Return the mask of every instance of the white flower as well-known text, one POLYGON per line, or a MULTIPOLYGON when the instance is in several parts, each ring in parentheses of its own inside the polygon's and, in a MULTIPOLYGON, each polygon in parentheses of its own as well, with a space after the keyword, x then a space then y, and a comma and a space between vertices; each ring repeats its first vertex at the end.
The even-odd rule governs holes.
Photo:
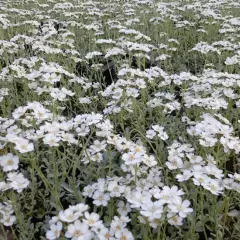
POLYGON ((0 222, 4 224, 6 226, 12 226, 16 220, 16 217, 14 215, 4 214, 3 215, 3 216, 0 220, 0 222))
POLYGON ((22 190, 28 186, 30 182, 29 183, 28 179, 24 178, 23 174, 21 173, 13 172, 11 172, 7 174, 7 180, 10 181, 9 186, 15 190, 20 193, 21 191, 22 193, 22 190))
POLYGON ((177 213, 180 217, 185 218, 189 213, 193 212, 193 209, 188 207, 190 206, 190 201, 186 200, 182 201, 182 200, 180 197, 178 198, 173 199, 172 203, 168 205, 169 209, 174 213, 177 213))
POLYGON ((108 185, 108 191, 110 192, 110 196, 113 197, 120 197, 123 192, 124 192, 125 186, 121 186, 117 184, 119 183, 116 181, 110 181, 108 185))
POLYGON ((41 77, 43 77, 43 81, 51 83, 59 82, 61 78, 61 75, 56 75, 56 73, 46 73, 41 77))
POLYGON ((64 101, 66 98, 67 94, 64 92, 57 88, 52 88, 51 91, 50 95, 52 96, 54 100, 64 101))
POLYGON ((145 147, 141 146, 142 145, 133 144, 129 146, 129 150, 133 152, 145 154, 146 150, 145 147))
POLYGON ((233 176, 236 181, 240 182, 240 174, 236 173, 235 172, 233 176))
POLYGON ((194 184, 198 186, 202 185, 203 187, 203 185, 208 183, 210 179, 207 175, 201 172, 193 172, 193 177, 194 175, 193 180, 194 184))
POLYGON ((202 184, 203 187, 211 192, 212 194, 217 195, 221 194, 223 193, 223 189, 224 189, 222 185, 221 187, 220 181, 216 179, 213 179, 209 178, 209 181, 206 183, 202 184))
POLYGON ((223 178, 223 184, 224 188, 231 190, 234 189, 234 185, 235 185, 234 179, 229 178, 225 178, 224 180, 223 178))
POLYGON ((153 125, 152 127, 154 131, 158 133, 158 137, 163 140, 164 140, 164 141, 168 139, 168 136, 166 132, 164 132, 164 127, 157 125, 153 125))
POLYGON ((122 156, 122 158, 125 162, 126 165, 131 165, 136 164, 142 162, 143 154, 139 152, 127 152, 129 153, 124 153, 122 156))
POLYGON ((75 224, 70 224, 67 229, 67 233, 66 231, 65 235, 67 238, 71 238, 73 240, 91 240, 93 236, 93 233, 89 230, 89 226, 85 222, 81 222, 78 220, 77 220, 73 223, 75 224))
POLYGON ((60 222, 55 223, 57 224, 51 224, 50 226, 50 230, 47 231, 46 236, 47 239, 52 240, 59 238, 59 237, 61 233, 62 227, 62 223, 60 222))
POLYGON ((183 224, 182 222, 183 218, 179 216, 172 213, 168 213, 167 215, 169 224, 176 226, 179 226, 183 224))
POLYGON ((157 161, 156 161, 154 156, 152 155, 148 156, 147 154, 144 154, 143 159, 143 161, 147 166, 152 167, 157 165, 157 161))
POLYGON ((25 114, 25 113, 28 109, 26 106, 24 107, 19 107, 14 110, 12 114, 12 115, 14 119, 18 119, 25 114))
POLYGON ((141 205, 141 209, 142 209, 140 212, 143 216, 148 217, 150 221, 153 219, 160 219, 163 211, 163 203, 162 201, 158 201, 152 202, 154 201, 147 201, 149 202, 145 202, 141 205))
POLYGON ((156 132, 155 131, 150 129, 151 130, 146 131, 146 137, 150 139, 153 139, 154 136, 156 136, 156 132))
POLYGON ((65 211, 60 211, 59 214, 59 219, 64 222, 68 222, 68 223, 72 222, 76 220, 81 216, 82 216, 82 214, 78 212, 75 212, 74 209, 68 208, 70 209, 66 209, 65 211))
POLYGON ((9 154, 2 156, 0 156, 0 164, 3 168, 3 171, 8 172, 8 171, 17 170, 18 168, 19 160, 18 156, 12 155, 14 154, 9 153, 9 154))
POLYGON ((104 193, 100 191, 97 190, 97 192, 96 190, 93 196, 93 200, 94 198, 93 204, 97 205, 98 206, 107 206, 108 202, 110 199, 110 197, 108 193, 104 193))
POLYGON ((83 215, 83 211, 84 212, 90 207, 88 205, 81 203, 78 204, 73 206, 68 207, 71 209, 76 212, 79 216, 82 216, 83 215))
POLYGON ((81 97, 83 98, 79 98, 79 102, 82 104, 90 104, 91 103, 91 99, 88 97, 81 97))
POLYGON ((91 185, 87 185, 89 186, 84 187, 83 192, 82 191, 83 196, 85 196, 92 197, 95 190, 91 185))
POLYGON ((75 93, 71 91, 66 89, 66 88, 63 87, 61 90, 63 93, 69 96, 74 96, 75 94, 75 93))
POLYGON ((55 224, 59 221, 59 217, 57 216, 53 216, 49 222, 50 225, 55 224))
POLYGON ((164 203, 170 203, 176 199, 180 199, 178 198, 182 195, 184 195, 184 193, 181 189, 179 190, 177 186, 172 186, 171 188, 167 186, 164 186, 162 192, 161 190, 158 194, 158 192, 155 194, 154 195, 155 198, 159 199, 164 203))
POLYGON ((51 147, 55 146, 59 146, 59 143, 58 143, 61 139, 61 137, 59 137, 52 133, 49 133, 45 135, 43 139, 44 144, 47 144, 51 147))
POLYGON ((126 228, 122 229, 121 231, 119 231, 116 233, 115 234, 116 237, 121 240, 134 240, 133 234, 127 229, 126 228))
POLYGON ((151 195, 148 193, 144 192, 140 190, 135 190, 137 191, 131 191, 131 192, 127 198, 128 202, 130 203, 132 208, 137 208, 141 207, 142 203, 146 202, 151 200, 151 195))
POLYGON ((121 236, 122 231, 126 226, 127 225, 126 222, 121 221, 119 217, 115 216, 114 215, 114 220, 112 220, 111 225, 111 229, 114 230, 115 237, 120 238, 121 236))
POLYGON ((229 211, 227 215, 233 217, 238 217, 236 218, 240 217, 240 211, 239 211, 235 209, 231 210, 230 213, 229 211))
POLYGON ((225 59, 225 64, 228 65, 234 65, 240 63, 240 57, 236 55, 235 55, 231 57, 227 57, 226 61, 225 59))
POLYGON ((204 167, 206 174, 211 175, 212 175, 218 179, 220 179, 224 176, 223 172, 224 171, 219 169, 215 166, 217 165, 212 164, 208 164, 208 165, 204 167))
POLYGON ((115 47, 111 49, 106 53, 105 58, 107 58, 114 55, 124 55, 125 53, 122 49, 115 47))
POLYGON ((119 201, 117 205, 118 206, 117 210, 120 215, 125 216, 130 212, 131 212, 131 208, 129 203, 126 203, 125 205, 124 201, 119 201))
POLYGON ((206 157, 206 161, 209 163, 214 164, 216 164, 216 162, 212 156, 211 155, 207 155, 206 157))
POLYGON ((93 213, 89 214, 89 212, 85 212, 85 214, 84 214, 86 219, 83 219, 83 222, 87 223, 90 227, 100 227, 102 225, 102 221, 98 219, 100 219, 100 217, 97 213, 93 213))
POLYGON ((192 178, 192 172, 189 170, 183 170, 182 174, 177 174, 176 177, 179 182, 187 181, 191 176, 192 178))
POLYGON ((76 133, 77 131, 78 136, 85 136, 90 132, 90 128, 86 125, 85 124, 81 124, 79 128, 78 126, 76 129, 76 133))
POLYGON ((90 59, 94 57, 95 56, 99 56, 103 54, 100 52, 95 51, 93 52, 86 53, 88 54, 84 57, 87 59, 90 59))
POLYGON ((5 191, 9 189, 10 188, 9 184, 5 183, 7 182, 1 181, 0 184, 0 191, 5 191))
POLYGON ((183 167, 183 163, 182 159, 178 156, 172 156, 170 157, 169 155, 168 161, 166 163, 167 167, 171 170, 177 169, 181 169, 183 167))
POLYGON ((77 144, 78 143, 77 139, 74 138, 74 134, 70 133, 61 132, 63 133, 61 135, 62 141, 65 141, 69 143, 70 144, 77 144))
POLYGON ((104 140, 100 142, 99 140, 95 140, 93 143, 93 145, 91 145, 89 151, 90 149, 91 154, 94 154, 103 150, 107 148, 106 147, 107 145, 105 140, 104 140))
POLYGON ((20 153, 24 153, 29 152, 34 150, 34 146, 33 143, 28 143, 30 142, 26 139, 19 139, 15 141, 15 149, 19 151, 20 153))
POLYGON ((136 84, 138 88, 142 89, 146 88, 146 82, 143 80, 145 79, 139 78, 137 80, 136 78, 135 84, 136 84))
POLYGON ((191 164, 195 165, 199 164, 200 165, 204 165, 203 158, 200 156, 195 155, 191 153, 190 154, 186 154, 189 159, 191 164))
POLYGON ((114 231, 112 230, 107 229, 109 228, 102 228, 99 233, 98 236, 99 240, 115 240, 116 238, 114 236, 114 231))

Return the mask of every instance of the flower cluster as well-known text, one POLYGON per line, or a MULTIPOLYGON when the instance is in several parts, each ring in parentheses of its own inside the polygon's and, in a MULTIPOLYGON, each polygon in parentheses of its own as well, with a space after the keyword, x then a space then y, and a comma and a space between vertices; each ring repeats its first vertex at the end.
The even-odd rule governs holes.
POLYGON ((211 155, 207 155, 204 159, 202 156, 194 154, 194 149, 191 144, 182 144, 176 141, 169 147, 169 152, 168 160, 166 164, 170 170, 179 170, 182 172, 176 175, 177 180, 180 182, 184 182, 190 179, 192 179, 195 186, 201 186, 215 195, 223 194, 224 189, 240 191, 240 184, 236 177, 240 174, 235 173, 235 175, 229 174, 229 178, 224 178, 223 170, 219 169, 216 165, 216 161, 211 155))
POLYGON ((149 170, 145 167, 139 168, 136 174, 126 167, 129 165, 122 165, 122 169, 130 174, 126 175, 126 178, 120 177, 116 177, 105 179, 100 179, 95 183, 89 185, 84 188, 83 195, 93 199, 93 204, 97 206, 107 206, 111 198, 119 198, 118 208, 117 210, 119 214, 124 215, 130 214, 133 211, 140 211, 141 217, 139 217, 139 221, 144 224, 148 223, 155 229, 166 216, 171 225, 183 225, 183 219, 187 217, 187 215, 193 211, 188 200, 183 200, 181 196, 185 193, 176 186, 169 187, 164 185, 161 179, 161 172, 159 169, 153 170, 149 170), (147 176, 143 177, 146 172, 148 172, 147 176), (124 198, 126 202, 119 199, 124 198), (135 187, 133 183, 133 182, 135 182, 135 187))
POLYGON ((20 173, 17 171, 19 167, 18 165, 19 163, 19 157, 14 155, 10 153, 9 154, 0 156, 0 164, 4 172, 7 172, 7 174, 6 178, 7 182, 3 181, 0 182, 0 189, 1 191, 5 191, 10 189, 14 189, 15 190, 19 193, 23 191, 29 184, 29 180, 24 177, 22 173, 20 173))
POLYGON ((46 234, 46 238, 50 240, 59 239, 63 234, 67 239, 78 240, 89 240, 93 239, 100 240, 105 240, 109 239, 114 240, 120 240, 124 239, 129 240, 133 240, 134 238, 131 232, 126 228, 127 224, 130 220, 127 216, 114 216, 113 220, 109 223, 110 227, 106 227, 100 217, 100 215, 94 212, 88 212, 89 207, 88 205, 81 203, 76 205, 72 206, 63 211, 59 212, 58 216, 54 216, 49 222, 50 228, 46 234))
POLYGON ((4 224, 4 226, 11 226, 15 223, 16 219, 16 218, 13 214, 14 211, 12 206, 11 203, 7 202, 3 202, 5 203, 0 203, 0 222, 4 224))
POLYGON ((224 151, 226 152, 230 152, 230 150, 234 150, 236 153, 240 153, 240 141, 238 137, 233 136, 234 129, 233 128, 227 119, 221 116, 220 114, 216 115, 221 120, 226 124, 222 123, 209 114, 205 114, 201 116, 204 119, 200 122, 196 122, 195 126, 192 126, 187 130, 190 135, 196 136, 200 136, 199 142, 202 146, 207 147, 212 147, 216 145, 218 141, 219 142, 224 146, 224 151))
POLYGON ((240 19, 236 16, 240 3, 234 0, 190 0, 186 1, 120 0, 63 1, 56 0, 0 1, 0 104, 0 222, 4 231, 17 222, 10 230, 17 239, 64 239, 81 240, 184 239, 211 239, 240 238, 238 229, 240 180, 240 140, 239 136, 240 112, 240 50, 239 37, 240 19))
POLYGON ((146 137, 150 139, 151 139, 155 136, 157 135, 160 139, 164 141, 168 139, 168 135, 167 134, 164 130, 164 127, 157 125, 152 125, 152 129, 151 129, 146 132, 146 137))

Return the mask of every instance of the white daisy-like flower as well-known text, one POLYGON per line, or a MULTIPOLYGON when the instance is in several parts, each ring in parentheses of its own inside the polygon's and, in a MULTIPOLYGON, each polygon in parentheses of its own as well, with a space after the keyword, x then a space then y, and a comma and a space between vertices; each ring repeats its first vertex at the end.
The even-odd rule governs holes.
POLYGON ((46 238, 50 240, 58 239, 60 236, 62 229, 62 223, 60 222, 55 223, 57 224, 51 224, 50 227, 50 231, 49 229, 46 233, 46 238))
POLYGON ((93 235, 93 231, 92 233, 89 229, 89 225, 84 222, 82 222, 78 220, 77 220, 72 224, 68 225, 67 232, 66 231, 65 235, 67 238, 71 238, 73 240, 88 240, 92 239, 93 235))
POLYGON ((8 172, 8 171, 17 170, 19 166, 18 167, 19 161, 19 160, 18 156, 14 155, 11 153, 8 154, 3 156, 0 156, 0 164, 3 169, 3 171, 8 172))

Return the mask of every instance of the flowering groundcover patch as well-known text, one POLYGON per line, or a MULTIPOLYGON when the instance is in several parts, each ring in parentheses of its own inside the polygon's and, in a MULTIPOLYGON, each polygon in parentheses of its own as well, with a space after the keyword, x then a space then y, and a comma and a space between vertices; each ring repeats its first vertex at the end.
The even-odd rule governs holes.
POLYGON ((211 1, 201 0, 171 1, 143 0, 95 0, 89 1, 37 0, 9 1, 0 2, 0 198, 0 239, 37 240, 41 239, 104 240, 178 240, 235 240, 240 239, 240 22, 240 3, 232 0, 211 1))

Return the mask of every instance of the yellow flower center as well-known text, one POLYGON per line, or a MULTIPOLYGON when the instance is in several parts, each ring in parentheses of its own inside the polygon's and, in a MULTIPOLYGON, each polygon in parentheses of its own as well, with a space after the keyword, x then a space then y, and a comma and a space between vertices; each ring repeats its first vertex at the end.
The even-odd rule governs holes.
POLYGON ((132 154, 130 154, 129 157, 130 160, 133 160, 134 159, 134 155, 132 154))
POLYGON ((67 219, 72 220, 73 218, 73 214, 70 215, 69 216, 68 214, 67 219))
POLYGON ((10 158, 7 162, 8 165, 13 165, 13 160, 11 159, 10 158))
POLYGON ((83 235, 81 231, 80 230, 77 230, 74 232, 74 236, 79 237, 83 235))
POLYGON ((27 149, 27 145, 21 145, 21 148, 25 150, 27 149))
POLYGON ((106 239, 110 239, 111 235, 108 233, 105 235, 106 239))
POLYGON ((57 230, 54 231, 54 236, 58 237, 59 233, 59 231, 57 230))
POLYGON ((92 219, 89 219, 88 222, 90 224, 94 224, 96 221, 92 219))
POLYGON ((121 228, 118 224, 118 226, 116 226, 116 230, 121 230, 121 228))

